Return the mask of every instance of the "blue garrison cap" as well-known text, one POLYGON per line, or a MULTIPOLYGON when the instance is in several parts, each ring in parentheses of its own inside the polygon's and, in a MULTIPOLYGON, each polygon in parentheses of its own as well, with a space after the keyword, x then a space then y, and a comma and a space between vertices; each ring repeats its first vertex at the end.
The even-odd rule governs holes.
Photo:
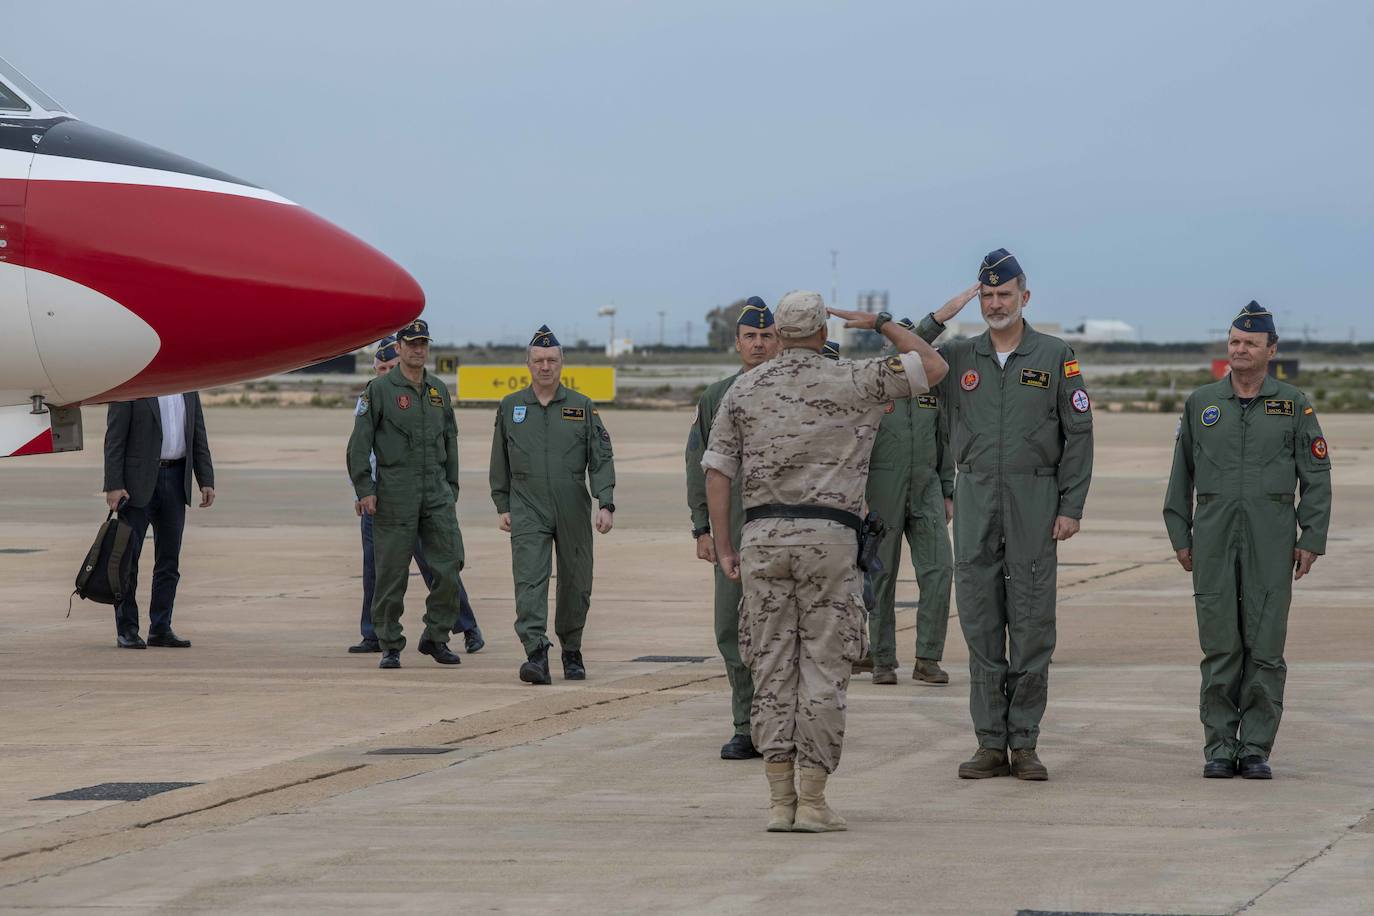
POLYGON ((827 340, 822 346, 820 353, 824 357, 834 360, 838 360, 840 356, 840 346, 838 342, 833 340, 827 340))
POLYGON ((756 296, 750 296, 737 319, 737 326, 764 329, 774 325, 774 316, 762 299, 756 296))
POLYGON ((897 320, 898 325, 910 331, 915 332, 916 330, 916 324, 908 317, 903 317, 897 320))
POLYGON ((399 354, 396 343, 397 339, 395 335, 389 335, 378 342, 373 357, 376 362, 387 362, 398 358, 399 354))
POLYGON ((1264 332, 1276 334, 1276 329, 1271 312, 1261 306, 1254 300, 1244 307, 1233 321, 1231 326, 1246 332, 1264 332))
POLYGON ((989 253, 984 259, 979 270, 978 278, 981 283, 995 287, 1010 281, 1023 274, 1021 267, 1013 255, 1002 247, 989 253))
POLYGON ((561 345, 556 336, 547 325, 542 325, 534 334, 528 346, 535 347, 560 347, 561 345))

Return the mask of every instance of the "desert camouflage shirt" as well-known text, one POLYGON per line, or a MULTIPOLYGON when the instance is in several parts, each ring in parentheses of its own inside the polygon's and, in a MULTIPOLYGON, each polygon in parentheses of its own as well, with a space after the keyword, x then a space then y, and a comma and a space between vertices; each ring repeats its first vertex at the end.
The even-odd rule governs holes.
MULTIPOLYGON (((772 360, 740 376, 719 405, 701 466, 741 480, 741 496, 744 509, 762 505, 821 506, 861 515, 872 445, 888 402, 929 391, 921 358, 915 353, 857 361, 830 360, 806 348, 790 348, 772 360)), ((745 524, 741 545, 854 544, 855 532, 838 522, 813 519, 764 519, 745 524)))

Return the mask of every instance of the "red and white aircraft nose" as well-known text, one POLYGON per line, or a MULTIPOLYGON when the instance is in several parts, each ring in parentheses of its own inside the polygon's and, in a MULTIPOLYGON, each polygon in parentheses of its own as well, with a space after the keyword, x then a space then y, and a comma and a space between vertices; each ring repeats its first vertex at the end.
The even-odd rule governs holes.
POLYGON ((404 269, 364 242, 284 198, 188 160, 75 120, 52 126, 37 147, 28 181, 23 252, 35 341, 58 403, 103 402, 205 387, 259 377, 308 364, 360 347, 405 325, 423 310, 424 292, 404 269))

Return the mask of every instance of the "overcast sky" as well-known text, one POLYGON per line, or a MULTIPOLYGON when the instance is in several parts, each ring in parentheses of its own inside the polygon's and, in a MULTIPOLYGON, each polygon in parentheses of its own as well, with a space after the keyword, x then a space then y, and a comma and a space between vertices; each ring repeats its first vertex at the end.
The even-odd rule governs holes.
POLYGON ((1017 255, 1032 282, 1031 322, 1123 318, 1152 339, 1201 339, 1253 298, 1275 309, 1282 334, 1369 339, 1370 262, 1374 255, 1374 54, 1374 6, 1366 2, 702 2, 475 2, 247 0, 225 3, 0 0, 0 53, 82 118, 212 165, 289 196, 379 247, 413 272, 428 294, 427 316, 441 338, 523 341, 544 321, 566 340, 605 336, 596 308, 615 303, 619 332, 653 343, 663 310, 670 344, 701 333, 706 310, 754 293, 773 303, 789 288, 831 289, 831 249, 839 249, 839 303, 851 308, 858 289, 889 289, 896 313, 922 314, 973 281, 982 254, 1003 245, 1017 255))

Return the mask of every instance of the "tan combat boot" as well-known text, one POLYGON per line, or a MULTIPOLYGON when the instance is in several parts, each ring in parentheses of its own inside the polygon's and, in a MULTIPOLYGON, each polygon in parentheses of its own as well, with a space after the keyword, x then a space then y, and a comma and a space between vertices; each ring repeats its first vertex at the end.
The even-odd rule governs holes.
POLYGON ((792 828, 794 832, 816 833, 847 830, 847 822, 827 806, 824 794, 828 774, 821 768, 801 767, 799 771, 799 799, 796 810, 796 817, 792 828))
POLYGON ((767 832, 792 832, 798 799, 794 784, 794 761, 765 762, 765 772, 768 780, 770 793, 770 817, 767 828, 767 832))
POLYGON ((1044 781, 1048 779, 1048 768, 1039 760, 1035 748, 1030 748, 1011 749, 1010 766, 1011 773, 1018 779, 1032 781, 1044 781))
POLYGON ((852 673, 860 673, 871 672, 874 670, 874 666, 871 654, 866 652, 861 658, 852 664, 852 673))
POLYGON ((945 685, 949 683, 949 676, 939 665, 936 660, 917 658, 914 665, 912 675, 913 680, 933 685, 945 685))
POLYGON ((971 759, 960 764, 958 771, 958 777, 965 779, 980 779, 1007 775, 1011 772, 1005 750, 980 747, 971 759))
POLYGON ((872 683, 880 685, 896 685, 898 681, 894 668, 887 666, 875 666, 872 678, 872 683))

